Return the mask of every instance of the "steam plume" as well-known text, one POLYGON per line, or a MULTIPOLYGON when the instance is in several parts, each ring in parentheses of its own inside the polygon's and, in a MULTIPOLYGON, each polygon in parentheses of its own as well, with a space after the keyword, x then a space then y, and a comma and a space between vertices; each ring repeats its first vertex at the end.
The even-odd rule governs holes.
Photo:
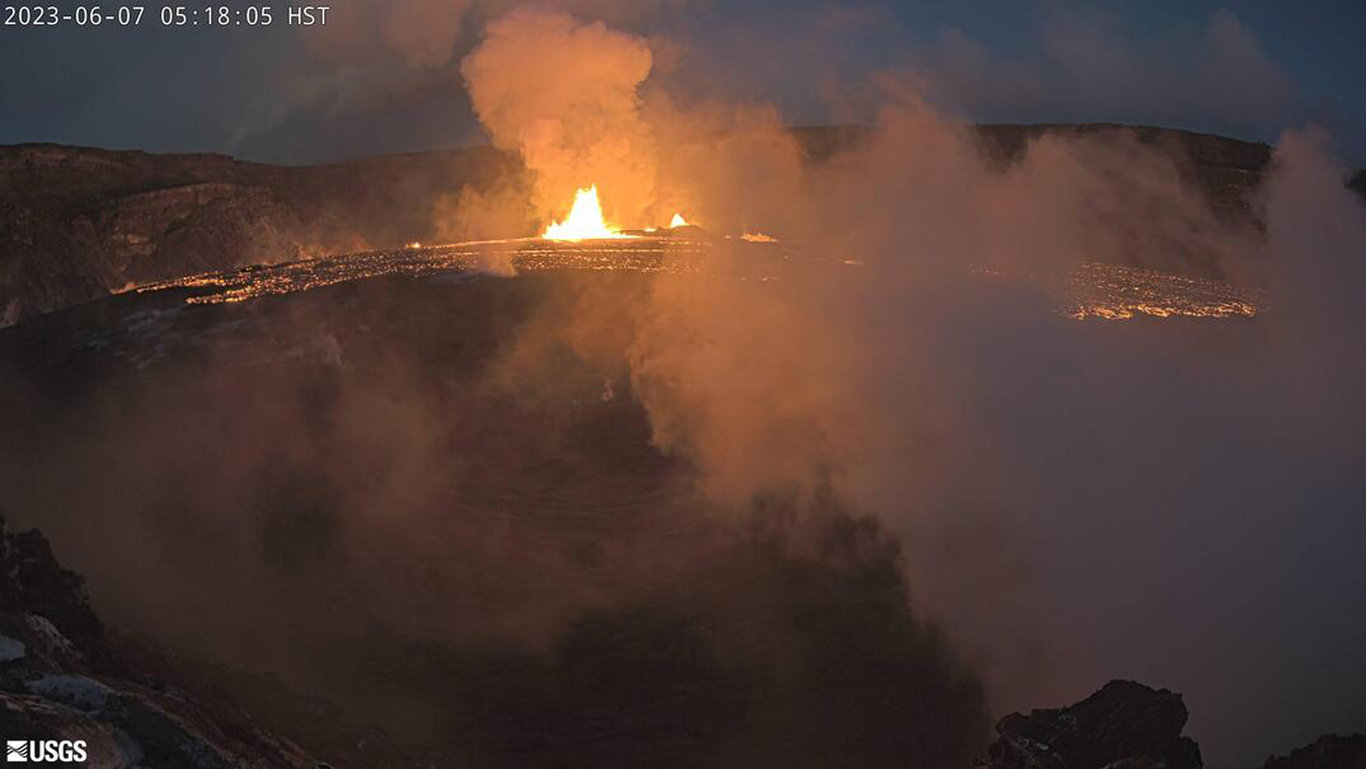
POLYGON ((561 11, 525 6, 489 24, 484 40, 460 65, 475 109, 497 146, 520 154, 533 177, 533 208, 543 216, 563 213, 577 188, 598 184, 610 218, 638 226, 642 213, 653 199, 656 173, 651 132, 640 116, 637 89, 650 72, 653 62, 649 46, 639 37, 610 29, 600 22, 584 23, 561 11))

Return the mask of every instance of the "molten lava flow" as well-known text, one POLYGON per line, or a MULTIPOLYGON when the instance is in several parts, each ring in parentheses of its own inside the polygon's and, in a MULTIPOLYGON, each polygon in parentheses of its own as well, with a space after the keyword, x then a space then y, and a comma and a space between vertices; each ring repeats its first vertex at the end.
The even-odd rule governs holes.
POLYGON ((627 238, 632 236, 623 234, 617 229, 609 226, 604 219, 595 184, 578 190, 569 214, 562 222, 552 222, 543 233, 542 238, 549 239, 574 241, 588 239, 604 239, 627 238))
POLYGON ((742 240, 749 242, 756 242, 767 243, 776 242, 777 239, 764 233, 746 233, 741 236, 742 240))
POLYGON ((669 227, 672 228, 676 228, 686 226, 689 224, 680 213, 675 213, 671 221, 669 227))

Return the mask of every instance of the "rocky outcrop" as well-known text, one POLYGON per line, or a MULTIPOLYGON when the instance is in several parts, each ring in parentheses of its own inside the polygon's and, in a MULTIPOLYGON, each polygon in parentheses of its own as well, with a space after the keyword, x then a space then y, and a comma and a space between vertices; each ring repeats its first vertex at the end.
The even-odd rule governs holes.
MULTIPOLYGON (((987 758, 978 761, 977 769, 1198 769, 1203 763, 1197 742, 1182 735, 1188 713, 1180 695, 1165 689, 1156 690, 1134 681, 1115 680, 1080 702, 1064 708, 1035 710, 1026 715, 1017 713, 1006 716, 997 725, 998 738, 991 744, 987 758)), ((1366 769, 1366 735, 1355 734, 1348 736, 1326 735, 1286 756, 1269 758, 1261 769, 1366 769)))
POLYGON ((1015 713, 1004 717, 997 726, 999 738, 990 746, 988 759, 979 766, 991 769, 1198 769, 1203 764, 1197 743, 1182 734, 1188 713, 1180 695, 1167 690, 1156 690, 1135 682, 1115 680, 1081 702, 1064 708, 1036 710, 1027 715, 1015 713))
POLYGON ((440 220, 433 212, 466 188, 487 185, 513 167, 510 158, 487 148, 384 157, 324 166, 286 167, 244 162, 220 155, 166 155, 37 144, 0 147, 0 326, 15 323, 23 317, 91 300, 136 284, 236 266, 291 261, 318 255, 387 247, 436 237, 440 220))
POLYGON ((225 712, 223 706, 202 704, 186 694, 130 671, 113 659, 105 642, 102 625, 90 606, 80 576, 60 566, 43 536, 37 531, 9 533, 0 518, 0 735, 17 740, 84 740, 88 767, 257 767, 279 769, 316 766, 297 746, 257 729, 241 714, 225 712))
POLYGON ((0 635, 1 658, 10 663, 19 660, 40 661, 53 668, 70 668, 103 661, 102 625, 89 606, 81 577, 58 564, 46 539, 37 531, 7 533, 3 518, 0 518, 0 635))
POLYGON ((1287 756, 1269 758, 1262 769, 1366 769, 1366 735, 1356 734, 1345 736, 1333 734, 1323 736, 1313 743, 1293 751, 1287 756))

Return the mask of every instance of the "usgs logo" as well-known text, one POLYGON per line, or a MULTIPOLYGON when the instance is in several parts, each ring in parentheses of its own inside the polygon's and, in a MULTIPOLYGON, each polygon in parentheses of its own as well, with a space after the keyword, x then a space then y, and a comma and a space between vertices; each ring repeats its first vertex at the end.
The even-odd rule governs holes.
POLYGON ((57 762, 69 763, 87 761, 86 740, 6 740, 6 761, 14 763, 34 763, 57 762))

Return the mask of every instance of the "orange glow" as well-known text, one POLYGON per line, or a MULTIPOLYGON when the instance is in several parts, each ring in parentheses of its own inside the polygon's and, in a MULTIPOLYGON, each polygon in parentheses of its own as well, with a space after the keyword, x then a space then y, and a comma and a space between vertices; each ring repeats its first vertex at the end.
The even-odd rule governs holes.
POLYGON ((544 239, 575 241, 589 239, 611 239, 633 237, 621 233, 619 229, 608 225, 604 218, 596 186, 578 189, 569 214, 563 221, 551 223, 542 235, 544 239))
POLYGON ((762 233, 746 233, 741 236, 742 240, 750 242, 776 242, 776 238, 770 236, 762 233))
POLYGON ((686 226, 689 224, 680 213, 675 213, 669 225, 670 228, 676 228, 686 226))

